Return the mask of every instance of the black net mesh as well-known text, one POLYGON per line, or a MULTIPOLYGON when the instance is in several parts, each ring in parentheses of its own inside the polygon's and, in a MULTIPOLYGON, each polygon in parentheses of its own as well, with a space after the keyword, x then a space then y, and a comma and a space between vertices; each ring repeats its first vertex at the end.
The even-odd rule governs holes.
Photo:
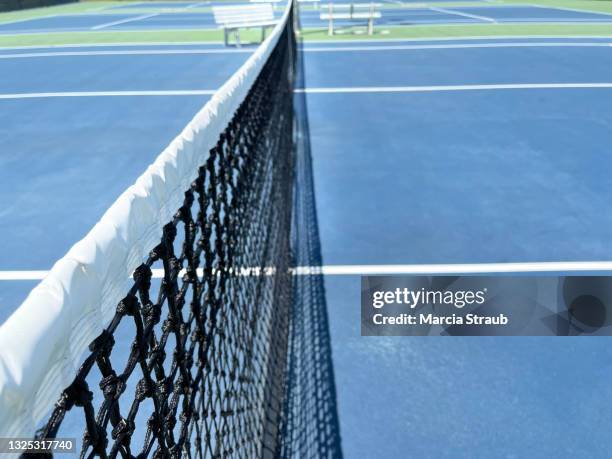
MULTIPOLYGON (((292 250, 298 271, 293 279, 294 300, 292 305, 286 412, 283 430, 282 456, 286 458, 342 458, 339 422, 337 411, 335 379, 333 365, 324 278, 317 268, 322 265, 322 259, 315 196, 306 94, 297 91, 294 98, 296 135, 295 149, 296 156, 292 238, 292 250)), ((296 69, 296 87, 306 88, 304 68, 304 54, 299 52, 296 69)))
POLYGON ((135 273, 133 287, 119 303, 113 321, 90 346, 90 352, 71 385, 63 393, 46 426, 37 433, 40 438, 55 438, 68 410, 79 410, 84 428, 81 457, 270 457, 280 455, 285 414, 292 289, 290 239, 294 158, 293 145, 293 86, 295 59, 295 40, 290 19, 267 63, 193 183, 172 222, 164 227, 162 240, 135 273), (127 321, 134 330, 125 360, 119 364, 115 357, 115 332, 127 321), (151 274, 154 267, 163 268, 163 278, 157 286, 151 274), (94 384, 99 385, 100 403, 95 403, 94 384), (137 443, 134 433, 137 427, 145 429, 137 443), (138 425, 144 413, 144 427, 138 425))

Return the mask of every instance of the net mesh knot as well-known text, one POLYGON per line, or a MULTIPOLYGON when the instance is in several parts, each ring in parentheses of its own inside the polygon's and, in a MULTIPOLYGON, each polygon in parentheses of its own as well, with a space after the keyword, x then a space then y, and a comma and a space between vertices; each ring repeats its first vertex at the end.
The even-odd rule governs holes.
POLYGON ((145 264, 141 264, 135 271, 133 275, 135 283, 143 289, 148 290, 150 286, 152 276, 152 272, 150 267, 145 264))
POLYGON ((136 400, 140 402, 145 399, 153 396, 153 386, 150 382, 150 380, 146 378, 142 378, 137 384, 136 388, 135 395, 136 400))
POLYGON ((142 311, 143 319, 147 325, 147 326, 154 325, 160 322, 161 318, 161 307, 149 301, 143 306, 142 311))
POLYGON ((122 417, 112 430, 112 437, 114 440, 121 439, 125 442, 129 441, 129 439, 132 435, 135 429, 135 425, 133 421, 123 418, 122 417))
POLYGON ((135 295, 128 294, 124 299, 122 299, 119 303, 116 310, 118 314, 123 315, 131 316, 135 316, 139 308, 139 304, 137 299, 135 295))
POLYGON ((89 349, 92 354, 99 356, 109 356, 112 350, 115 343, 114 336, 108 330, 104 330, 89 346, 89 349))
POLYGON ((73 382, 64 392, 60 402, 66 410, 70 410, 74 405, 82 407, 92 402, 93 398, 93 394, 89 389, 87 382, 80 378, 76 378, 73 382))
POLYGON ((122 378, 117 376, 113 370, 112 373, 102 379, 99 385, 103 393, 105 399, 111 401, 118 400, 121 395, 125 390, 126 385, 122 378))

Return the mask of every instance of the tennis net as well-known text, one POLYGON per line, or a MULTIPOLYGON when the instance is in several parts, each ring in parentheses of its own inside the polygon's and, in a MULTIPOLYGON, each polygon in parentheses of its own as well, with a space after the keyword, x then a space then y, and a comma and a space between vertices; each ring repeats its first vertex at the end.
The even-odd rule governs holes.
POLYGON ((83 429, 80 457, 271 457, 280 454, 287 390, 288 354, 292 292, 290 239, 294 166, 294 131, 293 90, 296 46, 290 4, 273 33, 211 100, 138 181, 122 195, 90 233, 69 252, 0 329, 0 426, 4 436, 31 436, 40 425, 39 438, 56 438, 68 414, 77 412, 83 429), (130 340, 114 345, 118 334, 130 336, 130 340), (124 356, 118 355, 118 344, 124 347, 124 356))

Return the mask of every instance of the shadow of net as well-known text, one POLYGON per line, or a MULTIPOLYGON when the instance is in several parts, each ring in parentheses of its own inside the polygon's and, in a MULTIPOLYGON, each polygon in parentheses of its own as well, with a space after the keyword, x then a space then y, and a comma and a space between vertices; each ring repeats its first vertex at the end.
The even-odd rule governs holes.
MULTIPOLYGON (((294 296, 289 348, 289 370, 286 423, 284 427, 281 457, 320 458, 341 458, 342 456, 333 367, 324 280, 318 269, 322 264, 314 188, 306 96, 303 92, 294 94, 296 145, 296 180, 294 194, 294 210, 292 226, 292 243, 295 267, 312 267, 307 273, 294 275, 294 296)), ((296 88, 305 88, 303 53, 298 51, 296 70, 296 88)))

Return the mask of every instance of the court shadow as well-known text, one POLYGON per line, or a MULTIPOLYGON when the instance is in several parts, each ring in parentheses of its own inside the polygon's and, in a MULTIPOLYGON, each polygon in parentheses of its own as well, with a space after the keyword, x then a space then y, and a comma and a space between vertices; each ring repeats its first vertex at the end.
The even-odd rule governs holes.
MULTIPOLYGON (((289 369, 288 391, 281 457, 318 458, 342 458, 342 454, 327 308, 324 279, 316 268, 322 266, 322 260, 315 198, 306 97, 304 93, 296 93, 294 97, 296 156, 293 223, 292 228, 292 245, 295 267, 313 267, 295 275, 293 286, 294 295, 289 354, 289 369)), ((298 51, 295 88, 305 88, 303 53, 298 51)))

